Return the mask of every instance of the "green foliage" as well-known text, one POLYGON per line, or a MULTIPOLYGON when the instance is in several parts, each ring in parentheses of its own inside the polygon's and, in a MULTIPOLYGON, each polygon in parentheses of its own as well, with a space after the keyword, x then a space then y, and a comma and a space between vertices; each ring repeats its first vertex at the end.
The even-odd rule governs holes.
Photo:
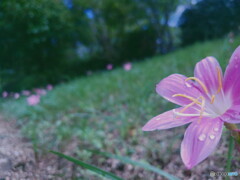
POLYGON ((3 77, 8 79, 11 83, 5 86, 13 86, 16 82, 21 81, 22 76, 31 75, 39 76, 38 78, 38 83, 45 82, 46 84, 46 78, 50 82, 54 81, 55 75, 61 68, 62 64, 65 59, 64 56, 65 48, 70 46, 73 42, 73 23, 69 12, 63 4, 61 0, 56 0, 52 1, 46 0, 33 0, 29 1, 21 0, 2 0, 0 4, 0 46, 2 47, 0 51, 0 58, 1 56, 0 65, 5 73, 3 77), (8 78, 12 77, 12 79, 8 78))
POLYGON ((178 178, 172 175, 171 175, 164 171, 159 169, 156 167, 149 164, 145 162, 143 162, 135 161, 127 157, 123 156, 116 155, 104 152, 92 151, 90 152, 92 152, 96 154, 97 154, 107 157, 120 160, 121 161, 125 163, 131 164, 136 167, 140 167, 146 169, 146 170, 154 172, 170 180, 179 180, 178 178))
MULTIPOLYGON (((103 156, 108 157, 119 160, 123 162, 128 164, 132 164, 133 166, 137 166, 145 169, 149 171, 152 171, 170 180, 179 180, 178 178, 172 175, 168 174, 168 173, 153 166, 145 162, 141 162, 135 161, 127 157, 120 156, 104 152, 92 151, 89 151, 95 153, 93 154, 98 154, 103 156)), ((68 156, 59 152, 53 151, 49 151, 52 153, 60 157, 67 159, 67 160, 76 164, 80 166, 96 173, 105 177, 107 177, 110 179, 115 179, 120 180, 122 179, 118 177, 111 173, 105 171, 101 169, 86 163, 85 163, 70 156, 68 156)))
POLYGON ((57 83, 68 80, 80 75, 85 75, 88 70, 97 70, 105 68, 107 63, 112 63, 116 66, 122 64, 127 61, 144 59, 158 53, 165 53, 171 50, 173 46, 172 32, 168 25, 170 14, 176 9, 178 2, 177 0, 163 1, 150 0, 146 1, 132 0, 123 0, 119 1, 111 0, 73 0, 73 6, 69 9, 64 5, 63 0, 33 0, 29 1, 21 0, 1 0, 0 7, 0 47, 0 60, 2 83, 2 89, 13 91, 44 85, 48 83, 57 83), (80 44, 86 49, 87 53, 80 58, 77 54, 76 44, 80 44), (87 16, 88 11, 92 12, 92 17, 87 16))
POLYGON ((237 31, 240 25, 240 1, 236 0, 228 1, 230 0, 202 0, 195 5, 185 10, 185 11, 181 17, 180 21, 180 25, 182 33, 182 44, 186 45, 193 43, 197 41, 202 41, 221 37, 231 31, 237 31))
POLYGON ((156 43, 157 35, 152 27, 148 27, 147 29, 141 29, 135 30, 131 32, 125 33, 124 37, 122 37, 121 44, 119 50, 123 59, 139 59, 149 57, 154 54, 155 54, 156 48, 156 43))
POLYGON ((96 167, 92 165, 85 163, 82 161, 78 160, 74 158, 58 152, 54 151, 49 151, 52 153, 60 157, 67 159, 67 160, 76 164, 82 167, 94 172, 99 175, 105 177, 109 179, 116 180, 123 180, 123 179, 113 174, 96 167))
POLYGON ((160 1, 152 0, 148 1, 128 0, 117 1, 109 0, 101 0, 97 1, 93 0, 74 0, 73 2, 75 5, 73 9, 76 15, 81 13, 83 11, 91 11, 93 17, 88 22, 91 33, 91 48, 93 52, 110 62, 120 61, 120 62, 132 59, 141 59, 156 53, 165 53, 172 49, 173 41, 170 29, 168 23, 170 15, 175 9, 178 3, 176 0, 166 1, 160 1), (158 38, 160 43, 155 43, 158 38))

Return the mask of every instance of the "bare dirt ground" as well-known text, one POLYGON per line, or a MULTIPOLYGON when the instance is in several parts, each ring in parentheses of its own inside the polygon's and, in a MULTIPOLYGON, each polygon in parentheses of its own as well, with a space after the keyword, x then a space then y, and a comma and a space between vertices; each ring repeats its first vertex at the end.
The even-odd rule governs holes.
MULTIPOLYGON (((16 127, 15 122, 7 122, 0 118, 0 180, 49 180, 76 179, 73 177, 82 177, 78 168, 72 164, 49 153, 48 153, 43 156, 36 153, 31 143, 21 135, 19 131, 18 132, 19 127, 16 127)), ((223 137, 216 151, 206 160, 191 170, 187 170, 182 163, 179 153, 179 149, 182 138, 178 138, 174 143, 170 153, 166 153, 166 157, 160 157, 158 153, 164 150, 159 143, 159 152, 146 152, 143 146, 148 146, 148 138, 143 136, 139 138, 139 141, 135 147, 136 151, 131 158, 134 159, 143 159, 143 154, 147 153, 152 165, 156 165, 167 172, 185 180, 197 180, 220 179, 224 179, 224 177, 210 177, 210 171, 220 172, 224 172, 225 170, 227 151, 227 141, 226 136, 223 137)), ((99 163, 97 157, 93 157, 92 161, 96 160, 96 166, 98 166, 114 173, 127 180, 160 180, 164 179, 163 177, 136 167, 122 163, 117 160, 111 159, 106 159, 103 163, 99 163)), ((180 128, 173 131, 157 132, 151 134, 151 138, 157 139, 155 141, 162 144, 167 143, 169 138, 184 133, 184 128, 180 128)), ((76 149, 79 144, 77 140, 73 140, 66 148, 63 153, 73 155, 73 150, 76 149)), ((239 173, 240 162, 239 159, 239 152, 235 151, 232 167, 232 171, 236 171, 239 173)), ((89 180, 101 179, 99 176, 90 176, 89 180)), ((230 179, 238 179, 239 177, 233 177, 230 179)))
POLYGON ((68 171, 72 171, 71 166, 67 161, 61 160, 55 156, 51 154, 44 158, 40 158, 40 160, 37 158, 32 145, 27 139, 23 138, 15 125, 15 122, 6 122, 0 118, 0 180, 38 180, 61 179, 71 179, 71 175, 68 171), (65 174, 69 174, 68 178, 65 174))
MULTIPOLYGON (((181 159, 180 154, 180 150, 181 142, 186 128, 183 127, 168 130, 160 131, 156 131, 148 133, 148 137, 144 136, 139 137, 138 142, 134 149, 137 150, 132 154, 131 158, 136 160, 141 159, 147 155, 148 162, 153 165, 177 177, 182 180, 221 180, 226 179, 226 174, 225 176, 228 150, 228 136, 230 132, 224 133, 215 151, 208 158, 198 165, 190 170, 185 167, 181 159), (156 140, 156 146, 151 148, 151 146, 147 152, 145 147, 150 146, 148 139, 150 138, 156 140), (216 173, 215 177, 210 176, 211 171, 216 173), (182 137, 175 138, 174 142, 170 141, 173 137, 180 136, 182 137), (172 144, 170 148, 167 148, 168 144, 172 144), (216 175, 221 173, 224 175, 216 175)), ((128 180, 165 180, 165 178, 154 173, 143 170, 143 169, 134 167, 130 165, 125 165, 118 161, 111 159, 107 160, 108 168, 105 163, 105 169, 106 169, 128 180)), ((237 176, 230 177, 231 180, 240 179, 240 155, 239 151, 234 149, 233 159, 232 161, 231 172, 235 172, 239 173, 239 175, 237 176)))

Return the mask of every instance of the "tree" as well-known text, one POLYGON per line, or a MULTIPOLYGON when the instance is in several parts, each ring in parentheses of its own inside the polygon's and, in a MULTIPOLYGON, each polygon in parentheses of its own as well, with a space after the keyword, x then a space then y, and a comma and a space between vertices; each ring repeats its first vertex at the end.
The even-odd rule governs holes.
POLYGON ((141 7, 146 14, 147 21, 148 21, 155 30, 157 34, 157 39, 156 43, 157 47, 156 52, 159 53, 163 54, 167 52, 172 49, 173 45, 173 41, 172 36, 169 25, 169 20, 171 13, 175 11, 176 8, 179 3, 179 1, 175 0, 142 0, 144 1, 138 0, 134 1, 138 2, 141 7))
POLYGON ((89 24, 92 34, 92 45, 101 55, 105 59, 118 61, 118 59, 128 60, 131 59, 141 59, 147 56, 150 56, 156 53, 165 53, 171 49, 173 45, 172 37, 168 23, 170 15, 175 9, 178 3, 178 0, 160 0, 123 0, 119 1, 109 0, 73 0, 74 9, 80 13, 83 11, 91 12, 91 18, 89 18, 89 24), (149 52, 143 53, 136 52, 138 49, 142 49, 149 50, 149 52), (144 45, 143 39, 149 39, 144 45), (128 42, 134 39, 134 43, 128 42))
POLYGON ((239 17, 240 13, 239 12, 240 5, 238 0, 234 0, 230 1, 226 0, 202 0, 204 1, 199 1, 196 5, 192 6, 185 10, 180 19, 179 24, 182 32, 181 37, 183 45, 186 45, 197 41, 201 41, 220 37, 231 31, 236 30, 240 24, 239 17))
POLYGON ((21 77, 21 75, 39 74, 39 80, 41 77, 43 81, 54 81, 55 77, 55 73, 63 61, 65 49, 74 43, 74 37, 76 34, 73 30, 73 22, 69 10, 64 5, 61 0, 56 0, 52 1, 46 0, 32 0, 28 1, 24 0, 1 0, 0 7, 0 47, 1 45, 0 54, 1 59, 0 64, 1 68, 13 72, 16 80, 20 80, 15 77, 21 77))

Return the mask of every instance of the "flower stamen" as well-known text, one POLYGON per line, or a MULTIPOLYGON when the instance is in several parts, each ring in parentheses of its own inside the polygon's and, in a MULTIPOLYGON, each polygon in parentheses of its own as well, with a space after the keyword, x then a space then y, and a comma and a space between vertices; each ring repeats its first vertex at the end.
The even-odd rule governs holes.
POLYGON ((215 100, 215 95, 212 95, 211 100, 211 104, 213 104, 215 100))
POLYGON ((200 115, 198 123, 200 123, 202 119, 205 108, 205 98, 202 96, 198 97, 202 99, 201 109, 200 111, 200 115))
MULTIPOLYGON (((184 108, 180 110, 180 113, 182 113, 187 110, 187 109, 197 103, 193 102, 189 104, 184 107, 184 108)), ((178 118, 178 116, 175 117, 178 118)))
POLYGON ((200 102, 196 99, 190 96, 182 94, 175 94, 171 97, 178 97, 178 96, 186 98, 192 101, 197 104, 201 105, 201 102, 200 102))
POLYGON ((218 79, 219 86, 217 92, 218 93, 221 91, 222 87, 222 79, 221 72, 219 68, 220 67, 217 67, 218 79))
MULTIPOLYGON (((177 112, 174 108, 173 111, 173 113, 178 116, 192 117, 190 116, 195 117, 201 116, 199 115, 201 114, 190 114, 177 112)), ((206 116, 210 116, 208 115, 210 114, 204 113, 202 115, 206 116)))
POLYGON ((200 116, 200 120, 201 120, 205 109, 205 98, 202 96, 198 97, 197 99, 190 96, 189 96, 182 94, 175 94, 171 97, 178 97, 176 96, 184 97, 192 101, 194 101, 187 105, 182 109, 178 112, 174 111, 175 117, 178 118, 178 116, 185 116, 183 115, 189 116, 193 115, 194 116, 200 116), (201 106, 200 114, 196 115, 198 114, 190 114, 182 113, 185 111, 190 107, 194 105, 195 104, 197 104, 201 106), (202 99, 202 102, 199 102, 198 100, 199 98, 202 99))
POLYGON ((205 84, 199 79, 195 77, 190 77, 186 79, 185 80, 185 81, 192 80, 194 80, 199 83, 201 87, 202 87, 206 94, 208 94, 208 90, 205 84))
POLYGON ((180 112, 181 113, 182 113, 187 110, 187 109, 195 104, 195 102, 193 102, 189 104, 184 107, 180 112))

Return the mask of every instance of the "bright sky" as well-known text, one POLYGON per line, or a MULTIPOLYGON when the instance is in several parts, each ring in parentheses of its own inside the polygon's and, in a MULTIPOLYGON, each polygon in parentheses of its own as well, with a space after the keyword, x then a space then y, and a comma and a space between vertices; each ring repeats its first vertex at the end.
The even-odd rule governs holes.
POLYGON ((186 8, 186 6, 184 5, 179 5, 176 10, 175 13, 174 12, 170 18, 169 22, 169 26, 174 27, 176 27, 178 23, 178 21, 181 15, 184 11, 186 8))
MULTIPOLYGON (((178 25, 178 21, 181 15, 187 7, 188 5, 186 4, 184 5, 179 5, 176 10, 171 16, 169 21, 169 25, 172 27, 176 27, 178 25)), ((193 5, 202 0, 191 0, 189 3, 193 5)))

